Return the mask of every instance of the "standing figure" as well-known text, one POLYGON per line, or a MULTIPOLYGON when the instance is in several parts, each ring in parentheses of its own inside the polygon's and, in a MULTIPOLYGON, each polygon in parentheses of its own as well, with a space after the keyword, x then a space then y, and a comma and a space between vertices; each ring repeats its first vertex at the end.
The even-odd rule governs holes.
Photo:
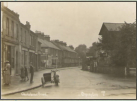
POLYGON ((95 58, 94 63, 94 70, 96 73, 97 69, 97 58, 95 58))
POLYGON ((91 59, 90 64, 90 71, 93 72, 93 66, 94 68, 93 63, 93 59, 91 59))
POLYGON ((28 71, 26 67, 27 66, 24 67, 25 71, 25 81, 27 77, 27 80, 29 80, 28 74, 28 71))
POLYGON ((30 79, 30 83, 34 82, 33 81, 34 69, 32 65, 32 62, 30 65, 30 72, 31 76, 30 79))
POLYGON ((20 78, 21 76, 22 81, 25 81, 25 67, 24 69, 22 65, 21 69, 21 73, 20 78))
POLYGON ((5 85, 9 85, 11 80, 10 71, 11 66, 10 65, 9 61, 6 61, 5 64, 4 73, 3 77, 4 75, 4 83, 5 85))

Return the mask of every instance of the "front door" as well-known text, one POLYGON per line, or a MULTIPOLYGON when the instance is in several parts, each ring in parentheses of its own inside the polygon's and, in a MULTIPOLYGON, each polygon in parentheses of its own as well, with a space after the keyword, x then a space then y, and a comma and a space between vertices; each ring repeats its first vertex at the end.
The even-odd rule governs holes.
POLYGON ((16 51, 16 71, 18 74, 18 51, 16 51))
MULTIPOLYGON (((11 46, 7 46, 7 59, 10 63, 12 67, 11 56, 11 46)), ((11 73, 11 68, 10 70, 10 75, 11 73)))

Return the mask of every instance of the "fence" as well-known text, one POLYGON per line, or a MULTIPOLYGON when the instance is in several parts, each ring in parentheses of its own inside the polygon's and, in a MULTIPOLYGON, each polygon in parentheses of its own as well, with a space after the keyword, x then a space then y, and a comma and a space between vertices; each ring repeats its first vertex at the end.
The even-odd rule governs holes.
POLYGON ((129 75, 132 76, 136 76, 136 68, 129 68, 129 75))
POLYGON ((110 74, 118 76, 132 76, 136 77, 136 68, 129 68, 129 69, 121 67, 115 67, 105 66, 101 67, 103 66, 99 67, 99 66, 94 70, 92 71, 94 72, 98 72, 103 73, 110 74))

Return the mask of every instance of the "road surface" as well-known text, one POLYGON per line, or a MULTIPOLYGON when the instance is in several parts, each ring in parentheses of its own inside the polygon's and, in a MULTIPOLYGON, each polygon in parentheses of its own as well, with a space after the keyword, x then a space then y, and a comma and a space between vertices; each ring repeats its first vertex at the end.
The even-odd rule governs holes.
MULTIPOLYGON (((125 78, 115 77, 105 74, 97 73, 93 73, 88 71, 84 71, 77 67, 73 67, 75 68, 72 68, 61 70, 56 73, 60 75, 60 81, 59 86, 55 86, 55 84, 49 83, 45 84, 44 88, 40 87, 35 89, 23 92, 5 96, 2 96, 2 99, 135 99, 136 97, 136 79, 130 78, 125 78)), ((35 80, 34 83, 36 82, 35 80)))

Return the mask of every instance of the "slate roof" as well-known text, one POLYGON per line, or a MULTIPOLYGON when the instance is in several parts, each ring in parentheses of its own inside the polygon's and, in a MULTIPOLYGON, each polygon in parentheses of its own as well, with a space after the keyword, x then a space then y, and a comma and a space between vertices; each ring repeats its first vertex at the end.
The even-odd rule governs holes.
POLYGON ((107 29, 107 31, 120 31, 120 28, 125 24, 123 23, 103 23, 99 33, 99 35, 102 35, 102 32, 105 30, 103 29, 107 29))
POLYGON ((109 31, 119 31, 120 29, 124 24, 125 23, 103 23, 108 30, 109 31))
POLYGON ((60 47, 67 51, 77 53, 69 47, 67 46, 59 45, 60 47))
POLYGON ((49 41, 38 38, 38 41, 42 43, 41 46, 42 47, 55 48, 53 49, 61 50, 51 42, 49 42, 49 41))
POLYGON ((68 51, 70 52, 77 53, 75 51, 70 48, 70 47, 57 44, 54 42, 52 42, 62 50, 68 51))

